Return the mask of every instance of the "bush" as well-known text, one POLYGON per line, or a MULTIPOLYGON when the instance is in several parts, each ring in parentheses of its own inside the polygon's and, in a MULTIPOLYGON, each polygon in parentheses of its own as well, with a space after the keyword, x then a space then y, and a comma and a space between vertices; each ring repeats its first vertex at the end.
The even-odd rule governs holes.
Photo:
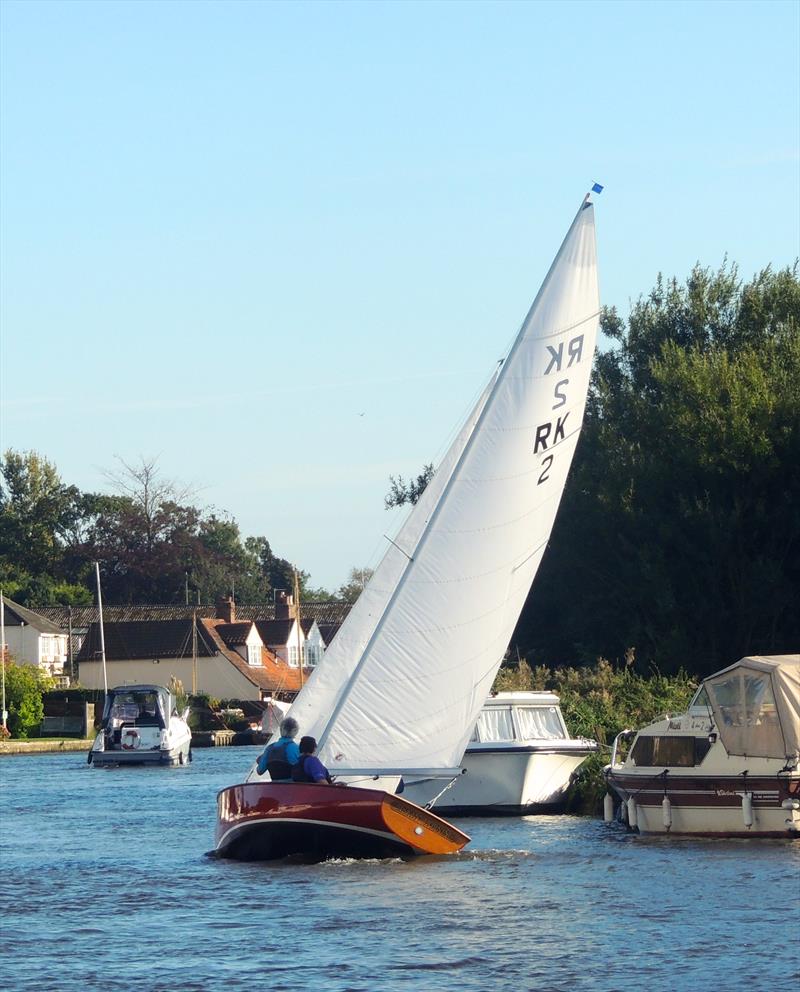
POLYGON ((8 727, 12 737, 27 738, 29 731, 39 727, 43 719, 44 713, 42 695, 53 687, 53 681, 37 669, 28 665, 18 665, 9 661, 5 663, 5 680, 6 704, 8 711, 8 727))

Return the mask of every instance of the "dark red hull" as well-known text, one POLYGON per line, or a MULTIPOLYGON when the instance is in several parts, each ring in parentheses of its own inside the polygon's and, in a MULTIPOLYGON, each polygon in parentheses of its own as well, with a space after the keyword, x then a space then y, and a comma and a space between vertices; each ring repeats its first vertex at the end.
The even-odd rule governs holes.
POLYGON ((470 839, 443 819, 399 797, 380 791, 341 786, 267 782, 239 784, 222 790, 218 795, 218 811, 215 845, 217 855, 240 860, 272 860, 296 855, 315 860, 336 857, 386 857, 433 853, 452 853, 465 845, 470 839))

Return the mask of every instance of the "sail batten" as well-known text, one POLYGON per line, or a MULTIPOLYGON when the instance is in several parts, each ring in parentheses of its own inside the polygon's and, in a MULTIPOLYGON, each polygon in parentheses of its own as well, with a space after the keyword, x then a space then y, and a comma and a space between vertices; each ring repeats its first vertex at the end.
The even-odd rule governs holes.
POLYGON ((322 757, 334 772, 341 768, 456 767, 503 656, 549 538, 583 419, 599 314, 593 211, 588 203, 579 210, 506 359, 502 363, 326 653, 291 709, 303 731, 320 739, 322 757))

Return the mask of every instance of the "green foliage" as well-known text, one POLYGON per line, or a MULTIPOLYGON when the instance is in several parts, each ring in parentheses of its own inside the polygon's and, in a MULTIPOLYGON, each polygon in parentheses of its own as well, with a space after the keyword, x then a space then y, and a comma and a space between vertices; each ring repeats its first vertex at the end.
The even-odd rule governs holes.
POLYGON ((749 653, 778 653, 795 650, 800 636, 800 463, 800 282, 797 267, 778 272, 767 269, 743 284, 735 267, 725 264, 716 272, 696 266, 684 285, 659 279, 651 295, 636 302, 626 323, 613 309, 603 312, 602 328, 618 345, 598 357, 590 391, 586 423, 547 553, 515 636, 516 645, 530 658, 551 662, 564 656, 586 663, 600 656, 620 658, 627 645, 635 645, 643 671, 654 665, 666 673, 685 668, 705 675, 749 653))
POLYGON ((434 474, 434 466, 430 464, 425 464, 421 473, 416 478, 405 481, 402 476, 390 476, 390 490, 385 499, 385 508, 389 509, 407 504, 415 505, 424 491, 434 474))
POLYGON ((369 568, 351 568, 348 578, 348 581, 339 588, 336 593, 336 599, 346 603, 354 603, 358 598, 366 585, 370 580, 373 574, 373 570, 369 568))
POLYGON ((8 713, 8 728, 12 737, 26 739, 29 733, 41 724, 44 714, 42 695, 53 687, 53 681, 37 669, 28 665, 19 665, 7 660, 5 667, 5 680, 6 702, 8 713))
POLYGON ((531 667, 524 661, 514 666, 503 666, 495 679, 494 691, 553 691, 559 696, 562 712, 571 735, 597 740, 604 747, 583 764, 569 797, 570 808, 574 811, 599 811, 605 789, 602 769, 609 759, 608 747, 622 729, 638 729, 664 716, 684 711, 699 684, 682 670, 670 677, 655 671, 645 678, 635 671, 633 651, 628 650, 624 664, 616 668, 603 658, 592 666, 551 668, 543 665, 531 667))

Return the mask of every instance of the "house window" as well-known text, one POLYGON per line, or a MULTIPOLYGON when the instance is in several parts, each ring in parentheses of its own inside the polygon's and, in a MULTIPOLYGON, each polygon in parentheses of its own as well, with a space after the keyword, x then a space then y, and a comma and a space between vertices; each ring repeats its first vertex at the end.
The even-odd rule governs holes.
POLYGON ((290 667, 297 668, 298 666, 298 650, 296 645, 289 645, 289 660, 288 662, 290 667))
POLYGON ((261 666, 261 648, 257 645, 248 645, 248 664, 251 666, 261 666))
POLYGON ((308 644, 306 648, 306 663, 308 667, 315 667, 319 662, 319 649, 317 645, 312 644, 308 644))

